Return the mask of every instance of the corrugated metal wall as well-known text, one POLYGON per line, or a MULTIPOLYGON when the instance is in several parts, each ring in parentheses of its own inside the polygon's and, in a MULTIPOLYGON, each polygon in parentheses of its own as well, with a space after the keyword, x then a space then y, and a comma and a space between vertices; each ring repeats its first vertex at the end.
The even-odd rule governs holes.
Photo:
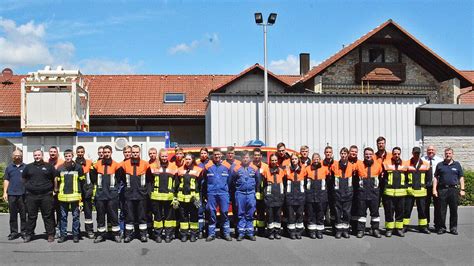
MULTIPOLYGON (((269 146, 274 146, 281 141, 285 143, 288 148, 298 149, 302 145, 308 145, 311 152, 322 152, 325 146, 329 144, 338 150, 344 146, 348 147, 353 144, 358 145, 360 149, 369 146, 375 148, 375 141, 378 136, 385 136, 387 140, 387 146, 390 150, 394 146, 401 146, 404 158, 408 159, 413 146, 420 145, 421 131, 415 124, 415 111, 417 106, 425 103, 425 98, 417 96, 368 96, 295 94, 269 95, 269 146)), ((263 96, 247 95, 212 94, 210 98, 210 104, 206 119, 206 142, 216 146, 239 145, 251 139, 264 139, 263 96)))

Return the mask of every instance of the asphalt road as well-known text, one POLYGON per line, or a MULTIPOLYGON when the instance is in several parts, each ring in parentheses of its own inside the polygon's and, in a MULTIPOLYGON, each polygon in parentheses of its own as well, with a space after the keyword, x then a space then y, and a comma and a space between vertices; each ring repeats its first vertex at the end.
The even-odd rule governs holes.
MULTIPOLYGON (((474 265, 474 225, 473 221, 474 213, 474 207, 460 207, 459 212, 459 236, 449 234, 439 235, 433 234, 427 235, 409 231, 404 238, 397 237, 377 239, 366 235, 363 239, 358 239, 353 236, 349 239, 336 239, 329 235, 325 235, 323 240, 313 240, 305 237, 301 240, 292 240, 285 238, 278 240, 270 240, 259 237, 255 243, 248 240, 240 242, 235 241, 229 242, 219 239, 209 243, 201 240, 195 243, 181 243, 178 239, 169 244, 164 243, 158 244, 152 241, 145 243, 135 240, 128 244, 120 243, 115 243, 111 241, 95 244, 89 239, 85 239, 76 244, 71 241, 62 244, 54 243, 49 243, 43 238, 35 240, 29 243, 23 243, 21 239, 10 241, 6 240, 9 230, 7 214, 0 215, 0 264, 35 265, 68 264, 113 264, 117 265, 132 264, 217 265, 229 264, 276 265, 377 265, 386 264, 409 265, 421 264, 442 265, 474 265)), ((44 229, 41 219, 38 219, 37 234, 42 233, 44 229)))

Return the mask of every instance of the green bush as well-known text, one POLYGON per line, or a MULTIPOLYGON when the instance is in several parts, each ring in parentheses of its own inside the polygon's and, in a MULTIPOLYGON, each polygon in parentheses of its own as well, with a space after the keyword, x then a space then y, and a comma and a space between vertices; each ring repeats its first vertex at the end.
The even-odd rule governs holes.
POLYGON ((0 213, 3 213, 8 212, 8 206, 7 202, 3 201, 3 179, 4 173, 6 166, 5 164, 1 163, 0 164, 0 195, 1 193, 0 202, 0 213))
POLYGON ((474 204, 474 171, 466 171, 464 172, 465 182, 465 197, 461 198, 461 205, 468 206, 473 206, 474 204))

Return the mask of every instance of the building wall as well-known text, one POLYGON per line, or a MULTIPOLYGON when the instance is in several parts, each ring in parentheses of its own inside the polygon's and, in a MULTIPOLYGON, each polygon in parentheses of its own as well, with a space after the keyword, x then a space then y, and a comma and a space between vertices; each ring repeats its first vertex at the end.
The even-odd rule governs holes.
MULTIPOLYGON (((263 94, 264 90, 264 76, 262 72, 259 71, 254 73, 250 73, 242 77, 238 81, 231 84, 225 88, 226 93, 252 93, 259 92, 263 94)), ((285 91, 285 87, 281 83, 276 81, 272 77, 268 76, 268 89, 269 93, 282 93, 285 91)))
MULTIPOLYGON (((413 96, 408 97, 392 96, 354 96, 298 94, 288 94, 286 95, 269 95, 269 140, 265 142, 269 146, 273 146, 282 141, 287 144, 287 148, 298 149, 302 145, 308 145, 312 152, 322 152, 326 145, 331 145, 337 151, 344 146, 357 145, 362 149, 367 146, 374 147, 376 138, 381 135, 386 137, 388 147, 401 146, 404 157, 408 157, 412 147, 421 144, 421 132, 419 127, 415 126, 415 110, 417 106, 425 103, 425 98, 413 96)), ((215 146, 240 145, 246 141, 254 139, 264 140, 264 131, 263 98, 259 96, 225 95, 212 94, 210 98, 211 111, 206 119, 212 124, 206 133, 207 142, 215 146)))
POLYGON ((444 149, 448 147, 452 148, 454 152, 454 159, 460 162, 464 168, 474 170, 474 160, 472 160, 472 156, 474 153, 474 127, 423 127, 423 146, 434 145, 438 150, 437 154, 443 157, 444 149))

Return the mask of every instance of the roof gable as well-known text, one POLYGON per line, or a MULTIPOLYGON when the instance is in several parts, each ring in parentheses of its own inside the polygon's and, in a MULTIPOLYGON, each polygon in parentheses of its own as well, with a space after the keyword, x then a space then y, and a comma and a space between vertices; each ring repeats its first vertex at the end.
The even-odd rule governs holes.
POLYGON ((462 87, 471 86, 472 82, 471 80, 441 57, 435 53, 396 23, 390 19, 369 32, 324 61, 320 64, 313 68, 296 83, 302 83, 306 82, 322 72, 355 49, 361 45, 370 41, 389 42, 397 47, 403 52, 422 66, 440 81, 443 81, 455 77, 459 79, 462 87))

